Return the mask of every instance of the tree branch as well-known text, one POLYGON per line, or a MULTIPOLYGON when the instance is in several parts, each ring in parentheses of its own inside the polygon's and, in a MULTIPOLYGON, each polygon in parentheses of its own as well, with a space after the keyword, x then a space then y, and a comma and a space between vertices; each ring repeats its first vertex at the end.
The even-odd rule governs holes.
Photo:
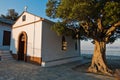
POLYGON ((120 27, 120 21, 119 21, 112 26, 112 27, 107 30, 106 35, 105 41, 108 42, 109 39, 112 34, 116 29, 118 27, 120 27))
POLYGON ((100 31, 101 33, 103 29, 101 19, 98 19, 97 22, 98 28, 100 31))
POLYGON ((87 22, 83 23, 81 25, 85 31, 87 34, 88 32, 88 30, 89 26, 87 22))
POLYGON ((116 22, 118 23, 115 23, 112 27, 107 30, 106 35, 107 36, 111 36, 113 31, 115 31, 117 27, 120 27, 120 21, 116 22))

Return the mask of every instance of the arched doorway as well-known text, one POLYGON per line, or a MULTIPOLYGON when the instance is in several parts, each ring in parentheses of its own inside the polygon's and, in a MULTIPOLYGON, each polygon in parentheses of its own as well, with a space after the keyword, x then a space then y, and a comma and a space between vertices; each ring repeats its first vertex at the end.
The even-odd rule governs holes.
POLYGON ((18 60, 25 61, 27 61, 27 36, 26 32, 22 32, 19 36, 18 41, 18 60))

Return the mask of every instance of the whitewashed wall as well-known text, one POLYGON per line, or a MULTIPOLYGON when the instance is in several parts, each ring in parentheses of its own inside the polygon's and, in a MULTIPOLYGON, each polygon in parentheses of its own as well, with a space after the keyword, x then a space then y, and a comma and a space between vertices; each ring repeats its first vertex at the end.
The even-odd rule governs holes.
POLYGON ((41 37, 40 31, 41 29, 40 28, 42 27, 39 27, 41 23, 39 22, 40 23, 35 23, 35 25, 33 24, 28 25, 24 27, 16 28, 12 30, 12 32, 11 45, 10 49, 13 53, 17 53, 18 45, 18 38, 20 33, 24 31, 25 32, 27 33, 27 39, 28 37, 27 42, 27 55, 29 56, 40 57, 41 49, 41 45, 40 47, 41 42, 40 38, 41 40, 40 36, 41 37), (36 44, 34 43, 37 42, 36 44))
POLYGON ((16 54, 17 53, 18 45, 18 38, 20 33, 24 31, 25 32, 27 33, 27 38, 28 36, 27 43, 27 55, 30 56, 37 57, 41 57, 40 52, 41 54, 41 45, 40 47, 41 43, 41 32, 40 34, 41 30, 41 27, 40 27, 42 23, 41 22, 41 21, 34 23, 30 22, 33 21, 33 22, 38 20, 38 17, 37 17, 33 15, 32 16, 26 13, 24 13, 26 16, 26 22, 25 20, 22 24, 21 20, 22 22, 21 18, 22 20, 21 16, 18 21, 13 25, 12 33, 11 44, 10 51, 11 49, 12 53, 16 54), (19 26, 22 25, 24 26, 18 27, 16 26, 19 26), (28 24, 28 23, 32 23, 33 24, 28 24), (23 25, 25 24, 27 24, 27 25, 23 25))
POLYGON ((20 15, 26 15, 26 21, 22 21, 22 16, 20 17, 19 18, 13 26, 14 27, 15 27, 26 24, 31 23, 36 21, 41 20, 41 18, 33 15, 27 12, 24 12, 20 15))
POLYGON ((0 24, 0 50, 9 50, 10 48, 10 46, 3 46, 3 38, 4 30, 7 31, 11 31, 11 27, 7 25, 4 25, 0 24))
POLYGON ((61 36, 57 36, 57 34, 53 31, 51 29, 51 25, 52 25, 50 21, 43 21, 42 26, 42 62, 43 60, 42 66, 48 66, 60 64, 67 62, 76 60, 80 59, 80 55, 78 50, 75 50, 75 40, 74 40, 70 37, 66 37, 67 45, 67 49, 68 50, 64 51, 60 48, 62 47, 61 41, 62 43, 62 38, 61 36))

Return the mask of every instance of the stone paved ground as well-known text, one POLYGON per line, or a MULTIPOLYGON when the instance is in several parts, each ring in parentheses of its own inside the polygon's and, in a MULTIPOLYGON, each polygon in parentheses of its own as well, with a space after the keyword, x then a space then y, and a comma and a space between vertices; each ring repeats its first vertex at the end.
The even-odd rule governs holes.
POLYGON ((71 63, 61 65, 47 68, 43 68, 38 65, 36 65, 32 64, 19 61, 9 61, 7 62, 0 62, 0 80, 114 80, 114 77, 100 75, 89 73, 81 72, 73 70, 74 67, 82 63, 84 61, 82 61, 71 63))

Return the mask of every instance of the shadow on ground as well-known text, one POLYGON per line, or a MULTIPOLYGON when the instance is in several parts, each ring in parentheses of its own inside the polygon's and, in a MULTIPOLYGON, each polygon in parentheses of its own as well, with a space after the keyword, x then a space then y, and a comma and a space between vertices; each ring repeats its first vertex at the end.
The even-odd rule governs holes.
MULTIPOLYGON (((81 63, 82 61, 70 63, 57 66, 44 68, 40 67, 40 66, 27 63, 19 61, 14 61, 10 62, 3 62, 5 63, 1 62, 0 65, 0 80, 115 80, 113 79, 115 78, 106 76, 93 74, 90 73, 80 72, 73 70, 73 68, 81 63)), ((83 70, 83 68, 79 69, 82 70, 83 70)), ((83 67, 82 65, 81 67, 83 67)))
MULTIPOLYGON (((115 80, 120 80, 120 60, 114 60, 110 59, 110 61, 108 58, 107 63, 109 68, 113 70, 114 74, 111 76, 110 76, 100 73, 95 74, 97 73, 89 73, 87 70, 91 63, 92 62, 85 63, 87 64, 79 65, 78 65, 72 68, 74 70, 78 72, 86 73, 91 74, 98 76, 102 76, 112 78, 109 80, 112 80, 113 76, 115 78, 119 78, 115 80)), ((107 80, 103 78, 102 80, 107 80)), ((101 80, 101 79, 100 78, 100 80, 101 80)))

